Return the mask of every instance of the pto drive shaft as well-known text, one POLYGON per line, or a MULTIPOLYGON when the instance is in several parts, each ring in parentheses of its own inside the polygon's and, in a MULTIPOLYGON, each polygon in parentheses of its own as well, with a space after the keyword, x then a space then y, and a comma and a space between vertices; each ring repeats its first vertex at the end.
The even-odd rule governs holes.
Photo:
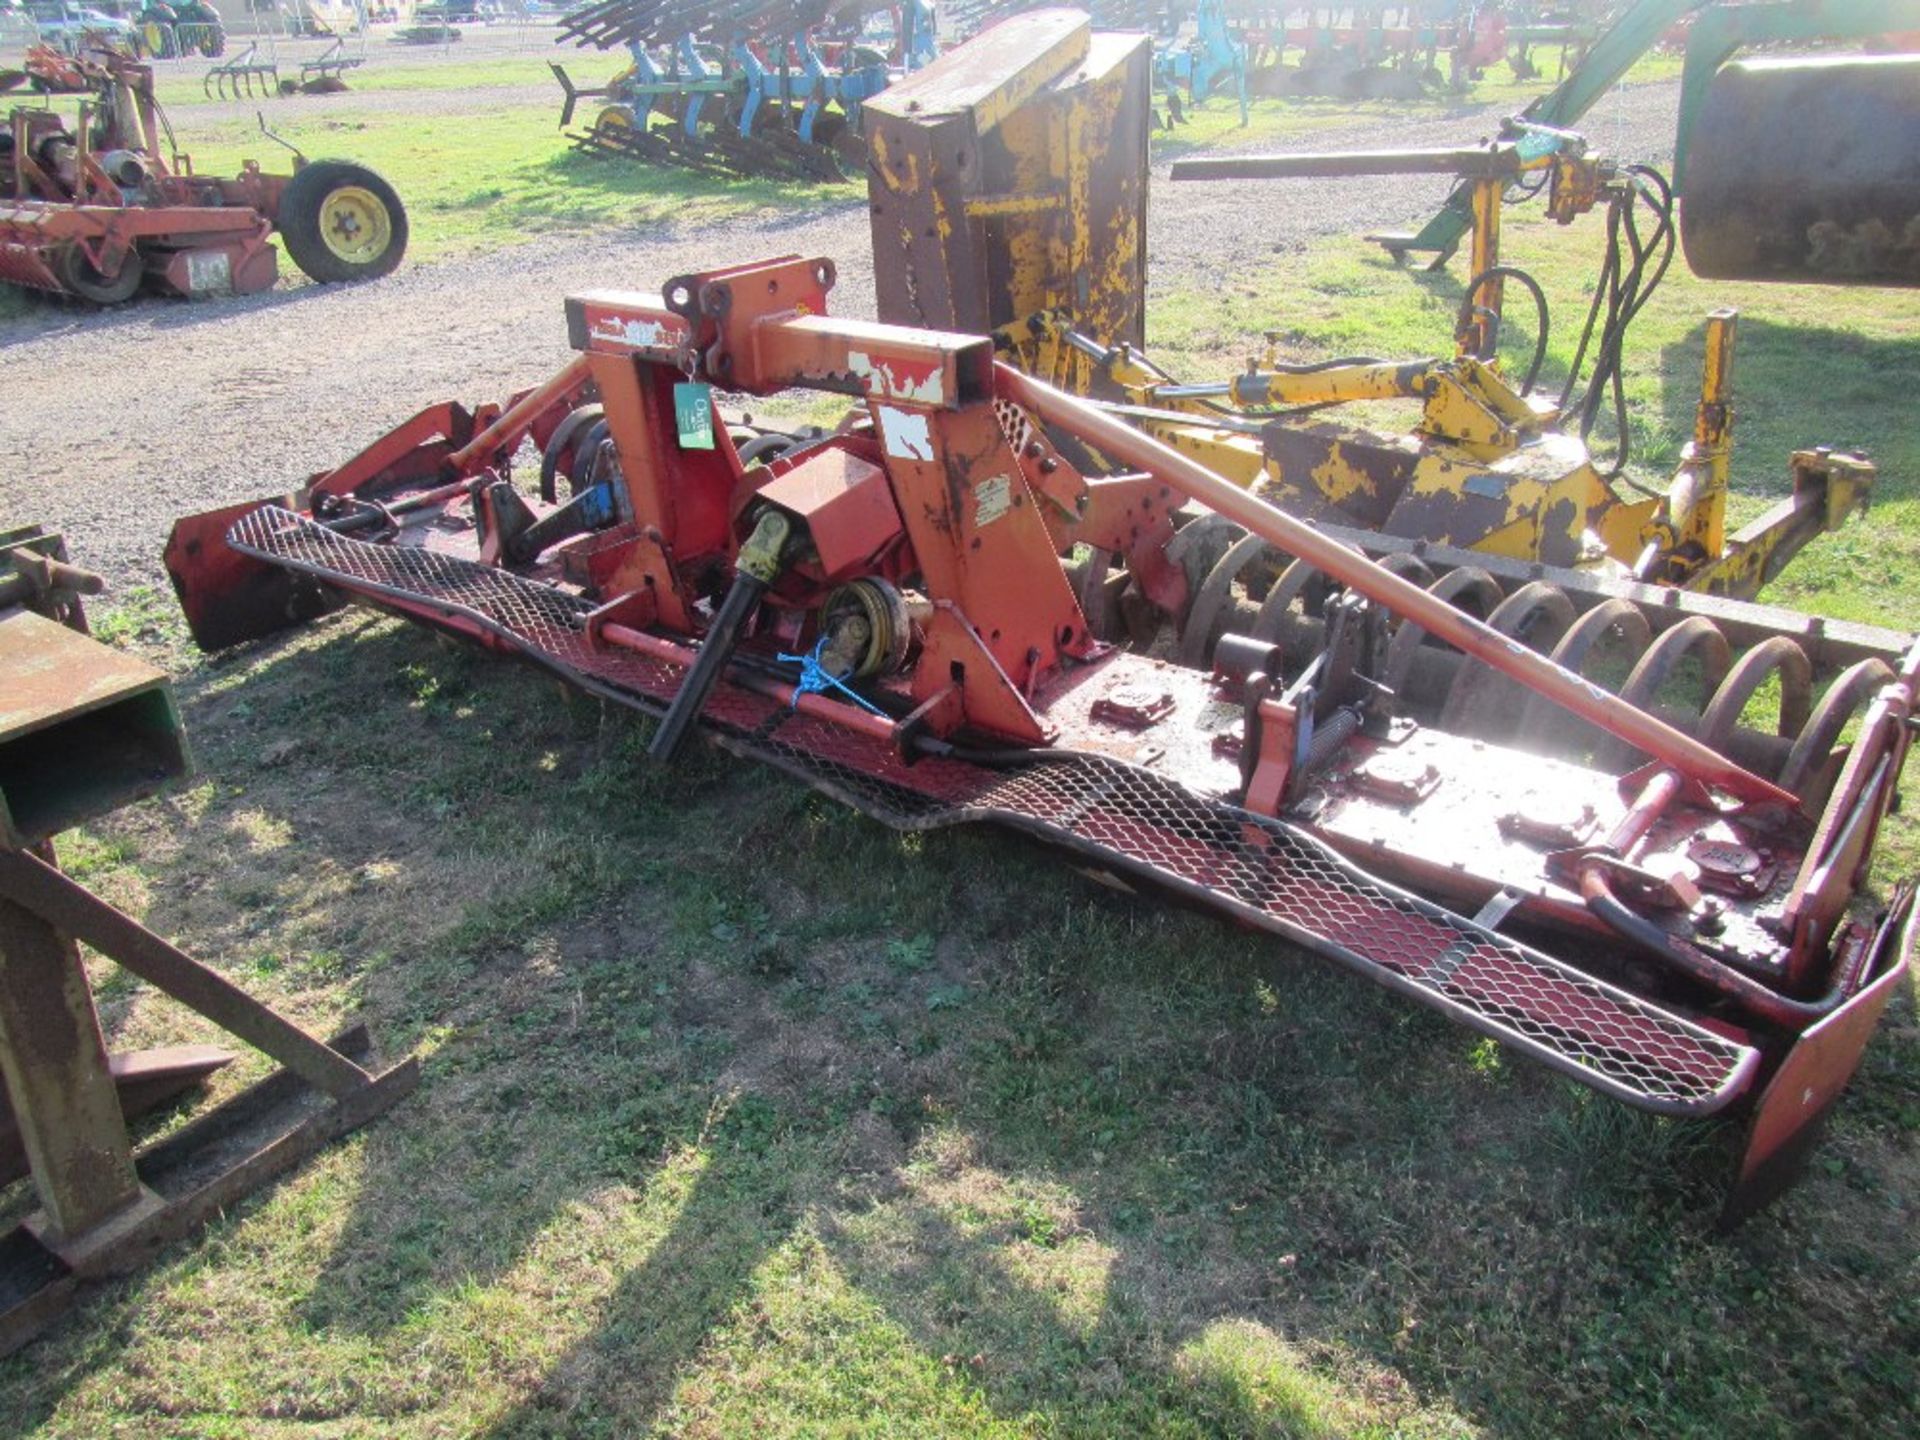
POLYGON ((770 508, 761 514, 755 529, 739 553, 734 581, 702 642, 699 651, 649 745, 649 756, 659 762, 670 762, 699 715, 767 589, 779 575, 792 529, 789 516, 770 508))

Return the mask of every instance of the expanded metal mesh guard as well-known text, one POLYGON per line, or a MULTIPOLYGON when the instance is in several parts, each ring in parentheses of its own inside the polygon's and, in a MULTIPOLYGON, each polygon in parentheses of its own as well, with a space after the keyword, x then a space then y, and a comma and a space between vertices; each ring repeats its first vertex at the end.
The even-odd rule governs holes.
MULTIPOLYGON (((727 749, 771 763, 875 817, 906 830, 988 819, 1037 834, 1137 876, 1169 886, 1333 959, 1630 1104, 1671 1114, 1710 1114, 1744 1092, 1759 1061, 1755 1051, 1370 875, 1293 826, 1194 794, 1172 780, 1109 758, 1091 755, 1003 769, 930 758, 911 765, 882 743, 737 687, 721 684, 701 717, 727 749)), ((592 643, 583 626, 591 604, 569 593, 489 566, 426 550, 356 541, 276 506, 244 516, 228 535, 234 548, 522 655, 595 692, 659 715, 678 687, 681 672, 669 662, 592 643)))

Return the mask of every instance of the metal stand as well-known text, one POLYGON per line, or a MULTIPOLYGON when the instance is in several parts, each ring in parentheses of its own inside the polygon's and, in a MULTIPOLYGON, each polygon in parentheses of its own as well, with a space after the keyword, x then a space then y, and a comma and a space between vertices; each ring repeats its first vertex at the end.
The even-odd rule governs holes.
POLYGON ((365 1068, 369 1037, 358 1027, 324 1044, 27 852, 0 849, 0 1063, 42 1208, 0 1239, 0 1355, 26 1342, 73 1302, 78 1281, 124 1273, 330 1142, 388 1109, 417 1085, 419 1065, 412 1057, 382 1071, 365 1068), (274 1058, 285 1067, 137 1156, 132 1150, 75 937, 274 1058))
POLYGON ((4 1079, 7 1148, 26 1159, 40 1208, 0 1237, 0 1355, 21 1346, 74 1302, 81 1281, 126 1272, 336 1138, 388 1109, 418 1084, 417 1060, 370 1069, 368 1036, 358 1027, 325 1044, 59 872, 48 837, 163 787, 191 768, 164 675, 38 613, 0 609, 0 1079, 4 1079), (80 941, 276 1060, 284 1068, 136 1154, 125 1117, 231 1058, 206 1046, 115 1060, 109 1057, 79 950, 80 941))

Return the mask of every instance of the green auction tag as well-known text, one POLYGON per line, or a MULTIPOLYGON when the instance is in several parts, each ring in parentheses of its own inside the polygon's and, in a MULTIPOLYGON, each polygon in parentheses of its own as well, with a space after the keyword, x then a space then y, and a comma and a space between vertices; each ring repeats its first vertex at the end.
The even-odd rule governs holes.
POLYGON ((674 404, 678 440, 681 448, 711 450, 715 448, 710 386, 703 382, 677 382, 674 387, 674 404))

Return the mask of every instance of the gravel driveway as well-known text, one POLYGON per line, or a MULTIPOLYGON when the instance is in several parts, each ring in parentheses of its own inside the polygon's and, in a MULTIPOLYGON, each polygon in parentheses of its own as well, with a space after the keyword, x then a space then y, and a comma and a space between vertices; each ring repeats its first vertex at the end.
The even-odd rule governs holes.
MULTIPOLYGON (((713 224, 541 241, 473 260, 410 267, 372 286, 330 289, 296 276, 264 295, 194 304, 153 300, 98 314, 51 303, 1 324, 0 525, 36 522, 65 532, 77 560, 107 573, 116 588, 164 582, 159 553, 174 517, 282 489, 339 461, 422 407, 446 397, 477 403, 538 382, 568 358, 560 300, 587 287, 655 288, 671 274, 789 251, 830 255, 839 263, 838 308, 851 316, 872 314, 871 256, 865 205, 853 200, 804 213, 783 212, 713 224)), ((1445 181, 1412 179, 1170 186, 1158 166, 1150 211, 1151 286, 1155 294, 1223 282, 1315 237, 1403 224, 1428 214, 1446 192, 1445 181)), ((1615 91, 1589 119, 1588 134, 1609 154, 1658 163, 1670 161, 1678 85, 1664 82, 1615 91)), ((1313 148, 1472 142, 1488 134, 1500 115, 1493 107, 1464 107, 1456 116, 1384 131, 1377 125, 1316 135, 1313 148)), ((1250 333, 1272 317, 1247 316, 1250 333)))

